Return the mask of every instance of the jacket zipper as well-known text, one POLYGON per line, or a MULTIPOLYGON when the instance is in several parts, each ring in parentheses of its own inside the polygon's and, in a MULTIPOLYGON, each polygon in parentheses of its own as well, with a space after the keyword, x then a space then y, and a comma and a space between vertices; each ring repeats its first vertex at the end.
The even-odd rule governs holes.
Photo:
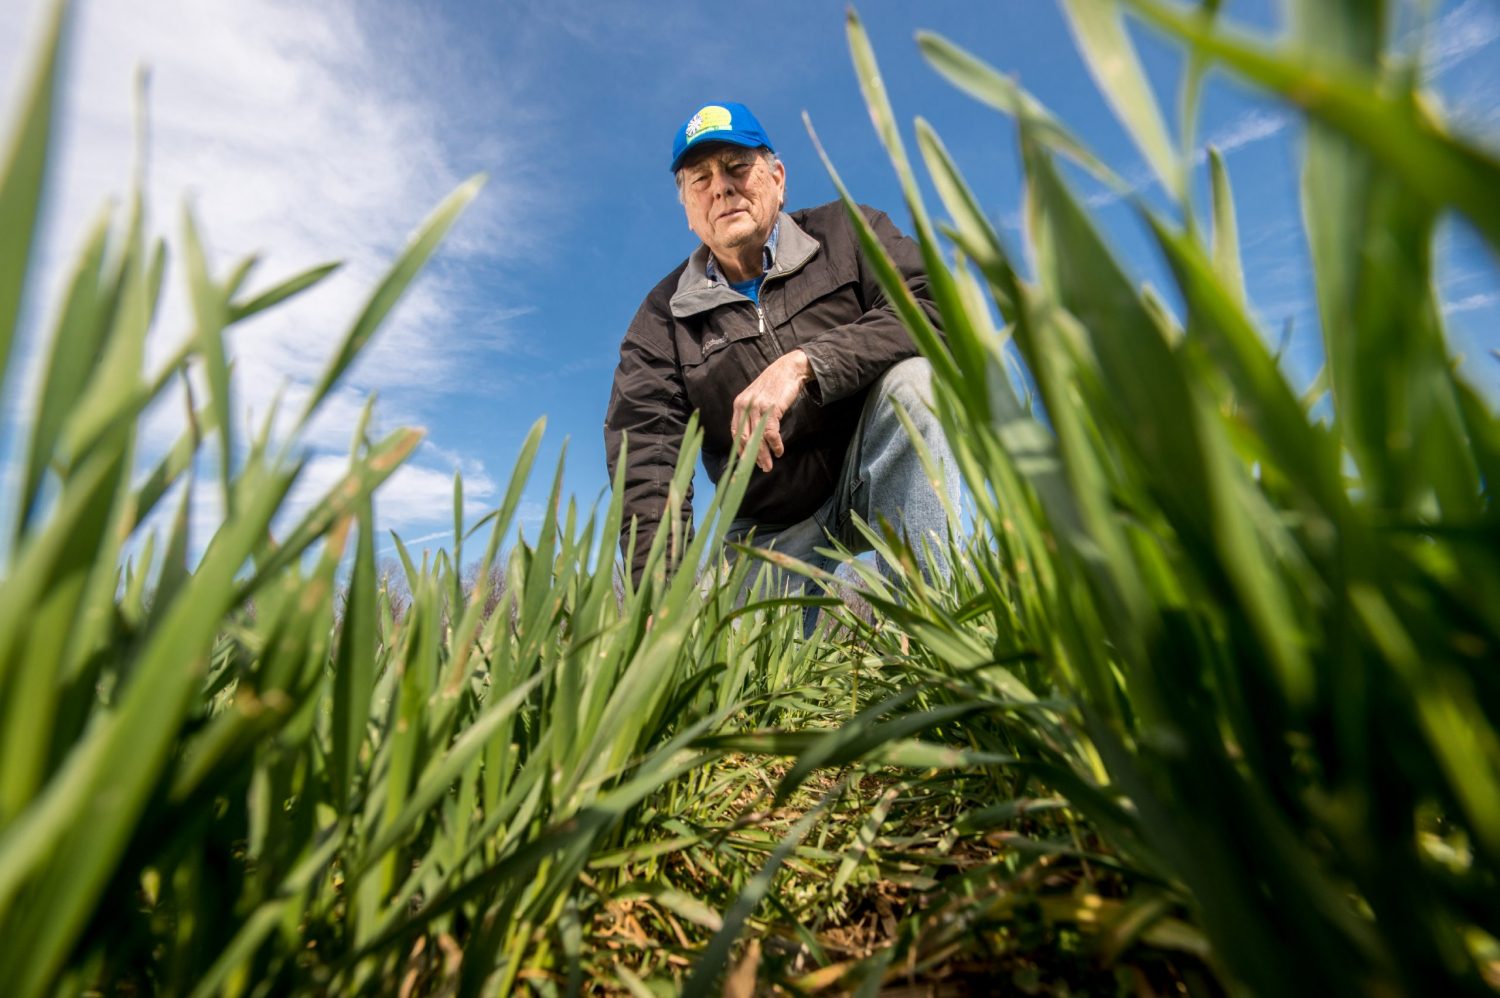
POLYGON ((765 319, 764 310, 757 301, 755 307, 758 319, 758 329, 760 334, 765 334, 769 332, 769 338, 775 351, 775 356, 769 359, 775 360, 786 352, 783 348, 772 326, 768 329, 765 319))

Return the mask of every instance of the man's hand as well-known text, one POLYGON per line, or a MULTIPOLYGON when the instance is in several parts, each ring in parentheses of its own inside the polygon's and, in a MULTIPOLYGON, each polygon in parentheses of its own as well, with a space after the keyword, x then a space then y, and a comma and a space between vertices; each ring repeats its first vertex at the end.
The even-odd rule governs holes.
POLYGON ((802 350, 794 349, 776 360, 734 399, 731 431, 738 452, 742 453, 749 444, 756 426, 763 417, 768 417, 764 432, 763 444, 757 453, 756 464, 763 471, 771 471, 774 458, 779 458, 785 453, 780 431, 781 418, 796 400, 802 387, 813 378, 810 361, 802 350))

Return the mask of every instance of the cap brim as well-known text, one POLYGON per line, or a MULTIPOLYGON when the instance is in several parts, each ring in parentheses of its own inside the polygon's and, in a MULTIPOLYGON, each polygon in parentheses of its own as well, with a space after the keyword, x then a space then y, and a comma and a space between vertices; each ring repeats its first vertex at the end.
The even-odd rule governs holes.
POLYGON ((724 133, 706 132, 700 137, 690 141, 672 161, 669 171, 675 174, 681 167, 682 162, 691 154, 702 148, 717 144, 729 144, 749 148, 759 148, 766 145, 762 140, 726 131, 724 133))

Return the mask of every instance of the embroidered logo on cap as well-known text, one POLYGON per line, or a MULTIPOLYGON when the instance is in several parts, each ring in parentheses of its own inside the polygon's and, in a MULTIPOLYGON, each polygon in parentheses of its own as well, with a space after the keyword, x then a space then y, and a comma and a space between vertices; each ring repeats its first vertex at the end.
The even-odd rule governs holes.
POLYGON ((729 109, 716 105, 702 107, 689 121, 685 130, 686 141, 693 142, 701 133, 723 130, 730 130, 732 126, 732 117, 729 109))

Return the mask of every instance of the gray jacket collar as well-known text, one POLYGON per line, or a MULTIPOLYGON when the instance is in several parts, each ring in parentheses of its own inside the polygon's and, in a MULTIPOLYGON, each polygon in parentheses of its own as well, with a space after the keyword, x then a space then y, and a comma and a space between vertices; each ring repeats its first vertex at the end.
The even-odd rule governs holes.
MULTIPOLYGON (((725 283, 714 281, 707 276, 706 267, 710 250, 701 244, 690 256, 670 302, 673 317, 684 318, 729 303, 746 300, 744 296, 725 283)), ((819 250, 820 244, 800 228, 786 212, 779 213, 779 230, 775 261, 765 277, 767 282, 784 277, 801 269, 819 250)))

